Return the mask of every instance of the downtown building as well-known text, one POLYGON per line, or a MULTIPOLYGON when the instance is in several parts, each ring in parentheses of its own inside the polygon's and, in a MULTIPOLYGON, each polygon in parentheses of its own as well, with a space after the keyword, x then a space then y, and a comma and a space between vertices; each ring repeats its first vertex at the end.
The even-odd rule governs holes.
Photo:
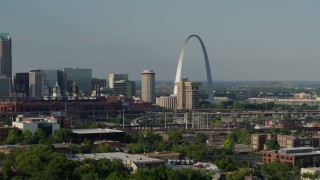
POLYGON ((143 70, 143 72, 141 74, 141 96, 143 101, 145 102, 149 102, 154 103, 155 99, 155 72, 152 71, 154 70, 143 70))
POLYGON ((0 74, 4 75, 9 78, 12 79, 12 47, 11 36, 7 33, 0 33, 0 74))
POLYGON ((66 73, 67 83, 67 89, 69 96, 73 91, 73 89, 75 82, 78 90, 79 96, 89 96, 91 95, 92 83, 92 69, 85 69, 75 68, 77 69, 69 68, 64 68, 63 72, 66 73))
POLYGON ((199 99, 200 101, 199 89, 201 85, 201 82, 194 82, 188 81, 188 78, 181 78, 180 82, 175 82, 175 84, 177 87, 177 103, 176 108, 179 109, 195 109, 199 108, 199 99))
POLYGON ((124 74, 120 73, 121 74, 110 73, 108 77, 109 79, 108 78, 109 82, 108 81, 109 85, 109 88, 113 89, 114 87, 115 82, 117 81, 124 80, 128 80, 128 74, 124 74))

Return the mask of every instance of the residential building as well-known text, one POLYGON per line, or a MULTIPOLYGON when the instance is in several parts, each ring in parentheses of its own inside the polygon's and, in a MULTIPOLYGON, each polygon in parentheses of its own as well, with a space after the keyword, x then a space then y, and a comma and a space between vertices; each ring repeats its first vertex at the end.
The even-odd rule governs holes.
POLYGON ((173 95, 171 96, 163 96, 156 98, 156 103, 159 107, 167 109, 176 109, 177 99, 177 97, 173 95))
POLYGON ((4 75, 8 78, 12 79, 12 41, 11 36, 7 33, 0 33, 0 75, 4 75))
POLYGON ((194 82, 188 81, 188 78, 181 78, 180 82, 175 82, 175 85, 177 85, 177 109, 195 109, 199 108, 199 101, 200 97, 199 93, 199 89, 201 85, 201 82, 194 82))
POLYGON ((261 151, 266 149, 266 145, 265 145, 267 140, 276 139, 276 134, 251 134, 251 139, 252 151, 261 151))
POLYGON ((7 127, 3 124, 5 123, 0 122, 0 143, 2 143, 8 136, 10 130, 17 130, 17 128, 13 127, 7 127))
POLYGON ((318 138, 310 137, 299 137, 288 135, 277 135, 277 140, 280 146, 281 147, 286 148, 303 147, 319 147, 319 136, 318 138))
POLYGON ((120 73, 120 74, 111 73, 108 78, 109 82, 108 81, 109 85, 109 88, 113 89, 114 87, 114 85, 115 81, 124 80, 128 80, 128 74, 124 74, 120 73))
POLYGON ((143 72, 141 74, 141 96, 143 101, 148 102, 154 103, 155 99, 155 72, 152 71, 154 70, 143 70, 143 72))

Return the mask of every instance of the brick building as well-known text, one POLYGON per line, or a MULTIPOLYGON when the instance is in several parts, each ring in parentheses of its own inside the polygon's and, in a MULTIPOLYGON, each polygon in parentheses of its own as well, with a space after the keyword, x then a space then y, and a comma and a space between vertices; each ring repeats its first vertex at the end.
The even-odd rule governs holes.
POLYGON ((295 165, 304 161, 309 160, 312 162, 313 158, 319 158, 320 156, 320 151, 312 151, 314 150, 310 147, 300 147, 298 148, 282 148, 279 150, 266 151, 262 151, 262 155, 263 163, 270 163, 278 161, 278 162, 287 163, 294 165, 295 165))

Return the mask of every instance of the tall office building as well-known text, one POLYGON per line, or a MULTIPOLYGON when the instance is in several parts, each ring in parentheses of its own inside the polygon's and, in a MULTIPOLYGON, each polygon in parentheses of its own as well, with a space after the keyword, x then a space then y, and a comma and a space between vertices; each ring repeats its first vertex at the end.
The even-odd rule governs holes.
POLYGON ((6 75, 0 75, 0 97, 5 98, 9 98, 11 94, 11 80, 8 76, 7 78, 6 75))
POLYGON ((64 68, 64 70, 62 71, 66 72, 67 80, 67 86, 70 94, 71 93, 70 90, 75 82, 77 85, 80 97, 81 96, 91 96, 92 80, 92 69, 85 69, 75 68, 77 69, 69 68, 64 68))
POLYGON ((66 72, 64 72, 61 70, 40 70, 43 72, 44 76, 44 96, 52 96, 53 92, 53 89, 56 85, 57 82, 60 89, 60 94, 61 96, 65 96, 67 91, 67 83, 66 72))
POLYGON ((29 73, 29 97, 36 98, 43 98, 44 94, 44 73, 40 70, 31 70, 29 73))
POLYGON ((131 97, 135 96, 135 83, 134 81, 124 80, 114 81, 113 95, 118 95, 116 96, 122 95, 127 97, 131 97))
POLYGON ((29 97, 29 73, 25 72, 26 73, 16 73, 14 76, 13 82, 14 88, 14 92, 16 95, 16 97, 23 98, 29 97))
POLYGON ((9 34, 7 33, 0 33, 0 74, 5 75, 9 78, 12 79, 12 53, 11 38, 9 34))
POLYGON ((175 84, 177 88, 177 109, 194 109, 199 108, 199 101, 200 97, 199 92, 199 87, 201 86, 201 82, 191 82, 186 78, 181 78, 180 82, 175 82, 175 84))
POLYGON ((143 72, 141 74, 141 92, 142 100, 146 102, 149 102, 154 103, 155 99, 155 72, 154 74, 153 70, 143 70, 143 72))
POLYGON ((116 81, 123 80, 128 80, 128 74, 116 74, 113 73, 109 74, 109 80, 108 78, 109 82, 108 81, 109 85, 109 88, 113 89, 114 88, 114 84, 116 81))

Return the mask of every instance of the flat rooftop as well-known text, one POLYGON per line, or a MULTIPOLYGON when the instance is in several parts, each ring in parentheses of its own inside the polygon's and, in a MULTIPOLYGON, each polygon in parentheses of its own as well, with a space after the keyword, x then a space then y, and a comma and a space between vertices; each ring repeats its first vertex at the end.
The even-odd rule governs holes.
POLYGON ((125 161, 129 160, 136 163, 164 163, 164 161, 159 159, 151 158, 144 156, 138 155, 134 155, 121 152, 114 152, 110 153, 104 153, 86 154, 76 154, 71 157, 67 158, 73 160, 84 160, 85 158, 89 158, 96 159, 96 160, 105 158, 108 159, 119 159, 123 161, 125 161))
POLYGON ((105 128, 94 128, 92 129, 71 129, 73 133, 78 134, 93 134, 108 133, 123 132, 125 131, 111 129, 105 128))

